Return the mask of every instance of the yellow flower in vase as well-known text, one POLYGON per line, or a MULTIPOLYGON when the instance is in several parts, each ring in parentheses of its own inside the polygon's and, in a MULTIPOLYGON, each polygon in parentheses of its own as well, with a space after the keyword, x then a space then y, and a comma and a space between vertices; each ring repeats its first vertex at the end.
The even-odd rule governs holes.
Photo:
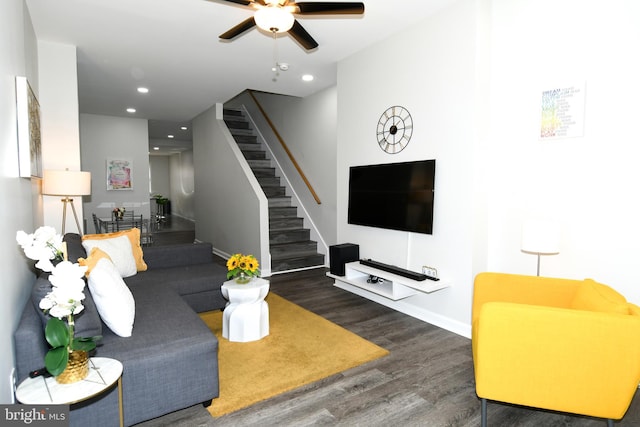
POLYGON ((259 267, 259 263, 253 255, 245 255, 238 253, 231 256, 226 263, 228 271, 227 276, 228 279, 235 278, 236 282, 243 284, 249 283, 252 277, 258 277, 260 273, 259 267))

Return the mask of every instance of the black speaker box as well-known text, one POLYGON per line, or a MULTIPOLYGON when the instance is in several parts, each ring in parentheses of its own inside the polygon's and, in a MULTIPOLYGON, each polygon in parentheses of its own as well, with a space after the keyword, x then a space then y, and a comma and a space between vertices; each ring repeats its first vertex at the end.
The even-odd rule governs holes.
POLYGON ((359 260, 359 245, 348 243, 334 245, 329 247, 330 263, 330 273, 334 275, 341 276, 345 276, 345 265, 346 263, 359 260))

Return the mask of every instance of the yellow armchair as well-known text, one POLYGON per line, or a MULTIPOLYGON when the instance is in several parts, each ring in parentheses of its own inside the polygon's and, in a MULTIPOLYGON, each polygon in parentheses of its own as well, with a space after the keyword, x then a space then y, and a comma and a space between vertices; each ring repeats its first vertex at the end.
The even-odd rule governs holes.
POLYGON ((497 273, 481 273, 475 278, 472 314, 472 345, 477 395, 482 399, 482 426, 487 424, 487 400, 491 400, 609 419, 609 423, 624 416, 640 382, 640 308, 627 302, 623 297, 611 288, 588 279, 583 281, 497 273))

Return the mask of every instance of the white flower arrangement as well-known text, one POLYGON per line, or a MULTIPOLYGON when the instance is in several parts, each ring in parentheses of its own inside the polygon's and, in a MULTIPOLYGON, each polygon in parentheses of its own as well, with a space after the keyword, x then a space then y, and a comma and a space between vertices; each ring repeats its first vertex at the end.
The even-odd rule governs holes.
POLYGON ((63 261, 55 266, 49 277, 53 290, 46 295, 39 303, 39 307, 44 310, 49 312, 50 315, 59 319, 80 313, 84 308, 81 302, 85 297, 84 291, 85 283, 83 278, 88 266, 81 266, 76 263, 72 263, 68 261, 63 261))
POLYGON ((47 323, 45 330, 45 337, 51 347, 45 357, 45 368, 54 376, 60 375, 67 366, 70 352, 75 351, 92 351, 96 346, 96 342, 101 336, 83 338, 74 336, 74 315, 79 314, 84 308, 82 302, 85 298, 84 290, 85 284, 84 275, 88 267, 67 261, 64 254, 65 246, 61 237, 53 227, 44 226, 39 228, 32 234, 28 234, 23 231, 17 231, 16 239, 29 259, 37 260, 36 267, 45 272, 51 273, 48 278, 52 286, 52 290, 40 300, 39 307, 51 316, 47 323), (52 261, 56 261, 55 267, 52 261))
POLYGON ((38 261, 35 266, 45 272, 51 272, 54 267, 52 260, 63 261, 63 243, 62 236, 56 232, 55 228, 48 226, 41 226, 34 233, 28 234, 23 231, 18 231, 16 235, 16 239, 18 243, 22 248, 26 256, 30 259, 38 261))

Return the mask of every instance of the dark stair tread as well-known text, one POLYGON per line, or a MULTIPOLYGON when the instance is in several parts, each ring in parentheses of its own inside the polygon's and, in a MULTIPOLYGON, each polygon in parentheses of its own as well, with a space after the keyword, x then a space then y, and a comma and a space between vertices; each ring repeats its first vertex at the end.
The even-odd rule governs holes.
POLYGON ((303 228, 304 221, 303 218, 297 217, 286 217, 284 218, 269 218, 269 226, 270 232, 273 231, 291 230, 294 229, 303 228))
POLYGON ((232 133, 236 130, 252 130, 251 126, 249 122, 245 120, 234 120, 224 119, 225 123, 232 133))
MULTIPOLYGON (((310 236, 310 229, 300 228, 299 229, 285 230, 271 231, 269 232, 270 246, 283 243, 295 243, 308 240, 310 236)), ((317 244, 316 246, 316 252, 317 250, 317 244)))
POLYGON ((317 253, 317 242, 310 240, 304 241, 271 244, 270 246, 272 259, 281 259, 296 256, 303 256, 312 255, 317 253))
POLYGON ((256 177, 261 187, 279 187, 281 186, 280 181, 280 177, 274 176, 272 177, 256 177))
POLYGON ((243 143, 260 145, 257 141, 257 135, 249 134, 235 134, 237 135, 232 134, 232 135, 237 143, 243 143))
POLYGON ((275 177, 275 168, 251 168, 256 178, 262 178, 275 177))
POLYGON ((246 160, 258 160, 265 159, 267 154, 263 151, 246 151, 242 153, 246 160))
POLYGON ((275 197, 267 198, 268 202, 268 207, 285 207, 290 205, 291 203, 291 196, 277 196, 279 197, 275 197))
POLYGON ((279 261, 275 262, 272 261, 272 272, 278 272, 290 270, 294 269, 307 268, 317 268, 324 267, 324 255, 320 254, 309 256, 283 259, 279 261))
POLYGON ((259 151, 263 151, 260 145, 261 144, 253 143, 238 143, 239 149, 243 152, 248 151, 252 152, 259 151))
POLYGON ((244 114, 242 110, 241 109, 227 108, 223 108, 223 114, 226 114, 232 116, 244 116, 244 114))
POLYGON ((271 219, 288 218, 292 218, 297 217, 297 207, 293 206, 285 206, 283 207, 269 207, 269 218, 271 219))
POLYGON ((264 193, 267 198, 280 198, 286 196, 286 192, 285 187, 279 186, 281 187, 277 187, 273 186, 275 187, 262 187, 262 189, 264 193))

